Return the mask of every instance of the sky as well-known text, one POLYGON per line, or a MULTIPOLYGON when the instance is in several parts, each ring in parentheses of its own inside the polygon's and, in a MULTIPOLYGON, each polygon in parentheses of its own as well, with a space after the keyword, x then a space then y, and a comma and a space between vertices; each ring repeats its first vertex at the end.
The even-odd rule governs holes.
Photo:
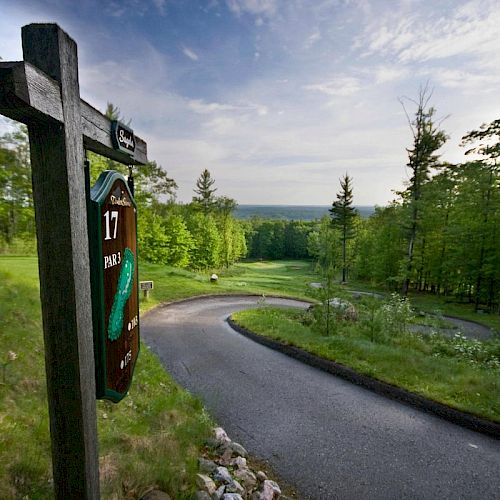
MULTIPOLYGON (((20 27, 31 22, 57 22, 78 44, 81 97, 102 111, 111 101, 148 145, 148 157, 160 164, 178 184, 177 200, 190 202, 195 182, 205 167, 216 181, 217 194, 232 197, 242 204, 331 204, 340 188, 339 179, 346 173, 353 178, 355 205, 386 205, 408 179, 406 148, 412 145, 412 136, 402 103, 411 117, 421 88, 427 85, 432 91, 431 103, 436 109, 436 117, 450 138, 440 151, 443 161, 465 161, 459 139, 467 132, 500 117, 500 2, 496 0, 215 0, 200 2, 191 0, 0 0, 0 56, 4 61, 22 60, 20 27)), ((9 121, 0 118, 0 134, 9 129, 9 121)))

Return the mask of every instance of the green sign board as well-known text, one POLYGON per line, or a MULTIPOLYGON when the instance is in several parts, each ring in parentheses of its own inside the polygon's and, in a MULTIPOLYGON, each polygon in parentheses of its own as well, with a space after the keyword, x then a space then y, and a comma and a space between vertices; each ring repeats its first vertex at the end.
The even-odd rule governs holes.
POLYGON ((119 172, 107 171, 101 175, 90 193, 91 202, 89 215, 92 293, 95 356, 96 362, 96 385, 97 397, 118 402, 125 396, 130 386, 135 364, 139 351, 139 317, 137 243, 137 213, 136 204, 125 179, 119 172))

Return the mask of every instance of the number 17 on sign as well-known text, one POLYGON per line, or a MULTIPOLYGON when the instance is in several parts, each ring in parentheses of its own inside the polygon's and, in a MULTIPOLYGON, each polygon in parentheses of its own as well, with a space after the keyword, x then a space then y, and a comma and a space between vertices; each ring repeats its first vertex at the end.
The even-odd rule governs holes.
POLYGON ((105 240, 116 239, 117 235, 118 221, 118 211, 107 211, 104 213, 105 223, 105 240), (113 232, 113 236, 111 236, 111 225, 114 221, 113 232))

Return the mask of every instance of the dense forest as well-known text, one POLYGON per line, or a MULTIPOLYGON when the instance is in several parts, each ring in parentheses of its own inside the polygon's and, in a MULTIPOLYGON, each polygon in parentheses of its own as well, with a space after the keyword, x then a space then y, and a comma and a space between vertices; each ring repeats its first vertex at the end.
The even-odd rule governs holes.
MULTIPOLYGON (((416 111, 408 120, 414 141, 407 150, 410 178, 405 187, 388 206, 378 207, 370 217, 363 219, 352 205, 355 180, 346 173, 340 180, 340 189, 327 216, 315 221, 292 221, 257 218, 238 220, 234 215, 237 200, 218 195, 215 181, 205 168, 197 180, 193 180, 193 199, 187 204, 176 203, 176 182, 154 161, 131 172, 124 166, 88 152, 92 183, 106 169, 120 170, 125 176, 133 174, 139 211, 139 245, 141 258, 151 262, 186 268, 213 270, 229 266, 243 257, 258 259, 315 259, 324 275, 334 275, 343 281, 358 279, 399 291, 403 296, 411 289, 452 296, 475 303, 476 307, 498 312, 500 308, 500 183, 497 159, 500 154, 500 119, 483 125, 464 136, 461 144, 467 154, 474 154, 475 160, 459 164, 442 163, 437 152, 447 139, 446 133, 435 122, 435 110, 429 104, 429 93, 424 89, 415 103, 416 111)), ((29 159, 29 143, 25 126, 18 126, 16 131, 0 136, 0 253, 35 253, 35 230, 29 159)), ((110 118, 119 118, 118 110, 109 104, 107 114, 110 118)), ((336 183, 332 181, 332 195, 336 183)))

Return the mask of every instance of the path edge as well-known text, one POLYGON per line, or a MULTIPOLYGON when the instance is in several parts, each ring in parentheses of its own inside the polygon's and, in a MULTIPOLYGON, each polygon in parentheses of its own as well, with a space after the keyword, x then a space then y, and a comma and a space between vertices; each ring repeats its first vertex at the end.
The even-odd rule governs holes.
POLYGON ((296 347, 257 334, 239 325, 229 316, 226 321, 234 330, 252 340, 291 357, 311 366, 322 370, 389 398, 415 407, 463 427, 487 435, 496 439, 500 439, 500 424, 453 408, 446 405, 426 398, 393 385, 359 373, 350 368, 333 361, 325 359, 296 347))

